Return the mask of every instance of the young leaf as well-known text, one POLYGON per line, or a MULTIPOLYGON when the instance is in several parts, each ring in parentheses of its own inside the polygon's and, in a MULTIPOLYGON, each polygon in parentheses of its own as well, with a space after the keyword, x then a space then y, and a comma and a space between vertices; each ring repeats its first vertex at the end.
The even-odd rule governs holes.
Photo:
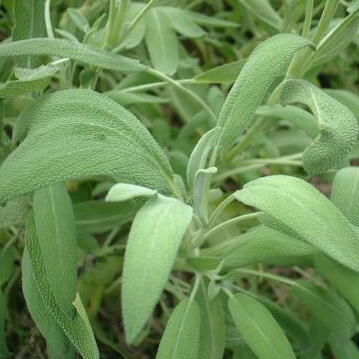
POLYGON ((33 39, 23 40, 5 43, 0 46, 0 57, 5 57, 28 56, 39 55, 56 56, 64 58, 69 58, 83 64, 89 65, 105 69, 124 72, 141 71, 145 69, 146 67, 135 60, 122 56, 96 49, 84 44, 74 43, 67 40, 43 38, 31 38, 33 39))
POLYGON ((122 202, 139 197, 151 197, 155 195, 157 191, 144 187, 125 183, 118 183, 113 186, 109 191, 106 197, 106 201, 110 202, 114 202, 118 201, 122 202))
POLYGON ((145 39, 152 63, 155 69, 165 74, 171 75, 176 72, 178 64, 178 41, 175 33, 171 26, 170 22, 166 16, 155 8, 148 11, 146 15, 146 30, 145 39))
POLYGON ((229 303, 229 310, 236 326, 246 342, 259 359, 295 359, 294 353, 288 340, 283 331, 271 314, 262 304, 245 294, 238 294, 230 298, 229 303))
POLYGON ((99 359, 98 349, 91 329, 89 325, 87 317, 84 316, 83 312, 80 314, 77 307, 73 304, 76 310, 74 314, 70 316, 64 313, 62 309, 59 307, 51 289, 49 278, 47 278, 44 261, 36 232, 34 221, 32 216, 30 216, 26 227, 26 248, 30 261, 30 266, 37 288, 40 297, 44 305, 44 309, 51 315, 58 325, 64 332, 74 346, 85 359, 99 359))
POLYGON ((185 299, 179 303, 172 313, 165 330, 155 359, 198 359, 199 351, 200 318, 200 308, 196 301, 189 299, 185 299))
POLYGON ((197 82, 206 83, 234 83, 237 78, 247 59, 240 59, 240 60, 213 68, 198 75, 194 78, 197 82))
POLYGON ((240 235, 236 241, 232 245, 227 246, 223 254, 225 267, 236 267, 243 266, 259 262, 278 265, 297 265, 311 260, 311 256, 320 252, 314 247, 309 245, 304 242, 275 230, 264 226, 260 226, 255 229, 240 235))
POLYGON ((296 35, 290 34, 281 34, 272 37, 260 44, 253 52, 246 62, 229 94, 220 114, 217 127, 218 134, 217 145, 224 150, 232 146, 241 133, 248 125, 252 120, 257 107, 263 103, 273 85, 275 80, 284 73, 292 57, 300 49, 311 45, 309 41, 296 35))
POLYGON ((358 123, 353 114, 343 105, 335 100, 313 85, 306 81, 302 80, 287 80, 282 89, 282 103, 286 105, 297 102, 303 103, 309 107, 317 119, 320 130, 320 134, 306 150, 303 156, 303 162, 305 170, 310 174, 314 174, 324 172, 341 163, 349 153, 357 141, 358 135, 358 123))
POLYGON ((50 285, 51 290, 58 305, 64 313, 69 309, 68 316, 73 315, 74 311, 72 304, 75 298, 76 293, 77 273, 77 243, 75 219, 72 206, 72 203, 63 183, 59 183, 35 191, 33 201, 33 208, 35 224, 41 254, 46 260, 44 263, 44 269, 50 285))
POLYGON ((11 153, 2 164, 0 168, 0 203, 11 198, 57 182, 86 176, 107 175, 118 175, 126 181, 168 192, 173 185, 173 173, 163 152, 142 124, 128 111, 105 96, 89 90, 64 90, 52 94, 39 101, 22 114, 15 127, 14 139, 18 141, 28 135, 16 150, 11 153))
POLYGON ((200 335, 199 354, 198 359, 222 359, 225 346, 225 319, 222 307, 221 297, 217 296, 212 300, 209 299, 207 291, 207 286, 205 281, 201 280, 196 299, 199 305, 200 311, 200 319, 201 323, 200 328, 200 335))
POLYGON ((36 90, 43 90, 49 83, 52 77, 58 72, 58 68, 54 67, 46 66, 41 66, 33 72, 30 76, 25 79, 10 81, 0 85, 0 98, 9 98, 23 95, 29 92, 36 90))
POLYGON ((47 350, 50 358, 67 358, 71 359, 75 357, 76 354, 70 342, 65 335, 61 327, 57 324, 55 320, 46 309, 45 305, 39 293, 36 282, 32 272, 30 260, 26 249, 24 250, 22 261, 22 288, 26 303, 32 317, 42 335, 45 337, 47 345, 47 350))
POLYGON ((337 208, 323 195, 308 183, 301 179, 280 175, 257 179, 245 185, 243 190, 236 192, 236 198, 248 205, 258 208, 275 219, 274 225, 275 229, 291 234, 313 245, 335 260, 349 268, 359 271, 359 246, 358 235, 351 224, 337 208))
POLYGON ((149 200, 138 212, 132 225, 125 254, 123 273, 122 295, 123 317, 127 341, 132 342, 136 337, 145 324, 158 300, 167 281, 183 236, 192 218, 192 208, 175 199, 158 195, 149 200))

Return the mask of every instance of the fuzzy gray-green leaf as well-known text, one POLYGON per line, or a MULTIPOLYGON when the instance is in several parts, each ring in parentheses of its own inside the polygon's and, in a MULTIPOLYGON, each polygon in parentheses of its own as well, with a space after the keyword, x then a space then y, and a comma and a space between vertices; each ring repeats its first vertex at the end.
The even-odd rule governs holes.
POLYGON ((289 104, 299 102, 308 106, 312 111, 318 122, 320 130, 320 134, 306 150, 303 156, 303 162, 305 170, 310 174, 315 174, 327 171, 343 161, 356 143, 358 136, 358 123, 353 114, 343 105, 326 94, 321 90, 308 82, 303 80, 287 80, 282 89, 282 104, 289 104))
POLYGON ((22 114, 16 123, 14 137, 17 141, 26 138, 6 159, 0 167, 0 203, 9 199, 50 184, 76 178, 100 175, 117 175, 129 182, 168 192, 173 185, 173 173, 163 152, 146 129, 134 116, 121 106, 104 96, 89 90, 63 90, 50 95, 39 101, 22 114))
POLYGON ((167 281, 182 239, 192 218, 192 208, 175 199, 158 195, 149 200, 138 212, 132 225, 125 254, 123 274, 122 295, 123 316, 127 340, 132 342, 143 328, 156 304, 167 281))

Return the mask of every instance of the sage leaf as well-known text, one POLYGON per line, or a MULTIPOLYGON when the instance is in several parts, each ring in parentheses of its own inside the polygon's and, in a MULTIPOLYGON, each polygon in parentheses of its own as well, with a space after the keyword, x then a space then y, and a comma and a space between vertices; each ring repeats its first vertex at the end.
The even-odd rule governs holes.
POLYGON ((200 328, 199 359, 222 359, 225 346, 225 319, 222 307, 222 302, 219 296, 217 296, 212 300, 209 299, 207 288, 208 281, 201 280, 196 298, 200 309, 200 319, 201 323, 200 328))
POLYGON ((325 92, 348 108, 354 115, 359 122, 359 100, 357 95, 351 92, 346 90, 342 90, 326 89, 325 92))
POLYGON ((169 358, 174 359, 198 359, 199 349, 200 316, 200 308, 196 301, 188 299, 185 299, 178 304, 171 315, 160 343, 160 345, 155 359, 165 359, 169 358))
POLYGON ((26 250, 29 256, 31 269, 36 283, 39 295, 44 305, 44 307, 53 318, 80 354, 86 359, 99 359, 99 354, 92 330, 90 328, 87 317, 85 317, 83 312, 79 313, 78 309, 74 306, 76 310, 74 315, 68 316, 69 310, 64 313, 61 307, 58 306, 56 299, 53 295, 49 280, 46 274, 44 260, 36 233, 35 224, 32 216, 30 216, 26 228, 26 250))
POLYGON ((230 298, 228 305, 230 313, 237 328, 246 342, 259 359, 287 359, 296 358, 289 342, 282 329, 264 305, 245 294, 238 294, 230 298))
POLYGON ((246 59, 240 59, 240 60, 226 64, 213 68, 198 75, 194 78, 196 82, 205 83, 233 83, 238 78, 239 74, 245 63, 246 59))
POLYGON ((6 159, 0 167, 0 203, 4 201, 53 183, 76 178, 100 175, 118 175, 127 180, 134 183, 166 192, 170 192, 173 185, 173 173, 165 156, 157 144, 142 124, 128 111, 105 96, 88 90, 63 90, 50 95, 39 101, 24 112, 17 122, 14 135, 16 141, 26 138, 6 159))
POLYGON ((70 309, 69 316, 73 315, 74 311, 72 304, 75 298, 76 293, 77 273, 77 243, 75 219, 72 206, 72 203, 63 183, 59 183, 35 191, 33 201, 33 208, 34 218, 38 242, 43 258, 47 258, 44 262, 44 268, 51 290, 58 305, 64 313, 70 309))
POLYGON ((329 256, 345 266, 359 272, 359 246, 358 235, 351 224, 332 202, 304 180, 282 175, 263 177, 253 181, 244 186, 243 190, 236 192, 236 198, 248 205, 258 208, 275 219, 274 228, 287 234, 288 230, 296 237, 316 247, 329 256))
POLYGON ((328 331, 328 336, 341 341, 350 339, 355 330, 356 320, 353 312, 348 304, 334 291, 328 288, 320 287, 305 281, 300 281, 297 286, 293 286, 290 291, 291 294, 295 295, 304 306, 310 311, 311 315, 323 325, 328 331))
POLYGON ((20 197, 12 200, 7 203, 4 207, 0 206, 0 228, 7 227, 20 224, 25 222, 26 216, 28 213, 30 208, 25 197, 20 197))
POLYGON ((268 25, 277 30, 281 29, 283 21, 279 15, 273 8, 269 0, 238 0, 247 10, 249 10, 252 15, 257 18, 262 22, 268 25))
POLYGON ((43 66, 31 72, 31 75, 24 79, 10 81, 0 85, 0 98, 11 98, 16 96, 20 96, 32 91, 37 90, 43 90, 49 83, 52 77, 58 72, 58 68, 54 67, 47 66, 43 66))
POLYGON ((131 221, 139 207, 140 206, 132 202, 120 203, 114 203, 99 201, 84 201, 86 202, 74 203, 74 211, 76 219, 76 224, 79 232, 94 233, 101 233, 125 224, 131 221))
POLYGON ((185 11, 189 17, 190 16, 193 21, 200 25, 211 27, 227 28, 235 28, 239 26, 237 23, 220 19, 216 17, 210 16, 205 15, 198 12, 196 12, 185 10, 185 11))
MULTIPOLYGON (((46 36, 45 17, 45 0, 15 0, 12 2, 15 25, 12 32, 12 41, 30 39, 34 37, 42 37, 46 36)), ((20 57, 17 61, 17 65, 28 68, 33 68, 41 64, 41 59, 33 56, 28 56, 24 57, 20 57)))
POLYGON ((236 140, 252 120, 257 107, 263 103, 273 85, 275 80, 284 73, 289 64, 291 59, 298 50, 311 45, 309 41, 296 35, 290 34, 280 34, 270 38, 257 46, 246 62, 232 88, 221 111, 217 126, 218 133, 216 146, 224 150, 232 146, 236 140))
POLYGON ((73 347, 61 328, 47 310, 44 310, 45 305, 40 296, 35 279, 32 272, 29 256, 26 249, 24 250, 22 261, 22 288, 26 303, 31 315, 42 335, 45 337, 47 345, 47 350, 50 358, 70 358, 68 359, 74 358, 76 354, 73 347))
POLYGON ((298 265, 304 263, 311 263, 311 256, 320 252, 316 248, 304 242, 275 230, 264 226, 260 226, 233 239, 233 243, 228 245, 225 249, 223 254, 225 267, 238 267, 260 262, 274 265, 298 265))
POLYGON ((155 10, 162 12, 167 18, 167 19, 173 28, 175 30, 181 34, 188 37, 193 38, 200 37, 204 35, 205 31, 194 22, 188 14, 184 11, 178 8, 172 7, 168 7, 162 6, 164 7, 159 7, 155 10))
POLYGON ((106 201, 111 202, 121 201, 125 201, 139 197, 151 197, 155 195, 157 191, 144 187, 131 184, 123 183, 118 183, 113 186, 109 191, 106 197, 106 201))
POLYGON ((314 141, 305 151, 303 155, 303 164, 306 171, 310 174, 317 174, 328 170, 341 163, 349 153, 357 141, 358 135, 358 123, 353 114, 343 105, 335 100, 313 85, 304 80, 287 80, 282 89, 282 103, 286 105, 296 102, 302 103, 306 105, 310 108, 317 120, 320 130, 320 134, 314 141))
POLYGON ((349 340, 345 342, 346 343, 336 341, 332 341, 330 344, 331 349, 336 358, 347 359, 359 359, 359 352, 356 344, 351 340, 349 340))
POLYGON ((116 71, 126 72, 141 71, 147 67, 142 65, 137 61, 123 56, 107 52, 93 48, 87 45, 72 42, 67 40, 43 38, 31 38, 33 39, 15 41, 1 44, 0 49, 0 57, 32 56, 37 55, 55 56, 65 58, 69 58, 82 64, 94 66, 100 68, 116 71))
POLYGON ((171 26, 171 24, 167 17, 161 12, 155 9, 150 9, 146 15, 146 30, 145 39, 148 51, 153 65, 155 69, 165 74, 170 75, 174 74, 177 70, 179 54, 178 53, 178 41, 175 33, 171 26))
POLYGON ((136 337, 145 324, 158 300, 167 281, 182 239, 192 218, 192 208, 178 200, 158 195, 149 200, 137 213, 132 225, 129 236, 125 254, 123 273, 122 298, 123 317, 127 341, 132 342, 136 337))

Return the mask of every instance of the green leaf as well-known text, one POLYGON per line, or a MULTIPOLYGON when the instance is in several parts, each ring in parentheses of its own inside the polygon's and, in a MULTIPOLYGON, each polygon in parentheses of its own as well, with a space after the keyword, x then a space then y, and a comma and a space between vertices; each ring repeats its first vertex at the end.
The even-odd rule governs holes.
POLYGON ((74 315, 70 316, 63 312, 62 308, 59 307, 53 293, 52 292, 50 283, 51 279, 47 277, 45 267, 45 261, 43 257, 36 232, 34 221, 32 216, 29 217, 26 229, 26 249, 29 256, 32 271, 37 287, 39 295, 44 304, 43 308, 51 315, 62 330, 82 356, 86 359, 98 359, 99 355, 96 343, 92 331, 89 326, 88 320, 84 317, 83 313, 79 313, 77 307, 74 315))
MULTIPOLYGON (((12 41, 15 41, 29 39, 37 37, 42 37, 46 36, 45 17, 45 0, 13 0, 13 9, 15 24, 12 33, 12 41)), ((31 68, 38 66, 41 62, 41 60, 32 56, 18 58, 17 64, 24 67, 31 68)))
POLYGON ((272 37, 258 45, 246 62, 231 90, 221 111, 217 126, 217 145, 224 150, 232 146, 241 133, 243 132, 252 120, 257 107, 263 103, 277 78, 283 74, 287 68, 291 59, 298 50, 311 45, 309 41, 296 35, 290 34, 281 34, 272 37))
POLYGON ((113 91, 106 92, 105 95, 122 105, 125 106, 140 104, 144 103, 144 104, 148 103, 151 104, 162 103, 166 103, 169 101, 165 98, 144 93, 136 92, 137 93, 126 92, 115 90, 111 90, 113 91))
POLYGON ((18 80, 10 81, 0 85, 0 98, 9 98, 23 95, 29 92, 36 90, 43 90, 49 83, 52 77, 58 72, 58 68, 54 67, 46 66, 42 66, 37 69, 27 78, 18 80))
POLYGON ((32 271, 29 256, 26 249, 24 250, 22 262, 22 286, 23 292, 28 309, 39 330, 46 340, 49 358, 54 359, 63 359, 68 358, 70 359, 75 357, 75 353, 71 344, 61 328, 47 310, 44 310, 45 306, 44 302, 41 297, 34 277, 32 271))
POLYGON ((76 294, 77 272, 77 241, 75 219, 72 206, 72 203, 63 183, 59 183, 35 191, 33 201, 33 208, 35 225, 40 249, 42 257, 47 259, 44 262, 44 269, 49 280, 50 287, 53 294, 58 305, 63 311, 70 310, 69 316, 75 312, 72 306, 76 294))
POLYGON ((283 21, 282 19, 274 9, 271 4, 268 0, 238 0, 244 7, 250 11, 253 16, 257 18, 262 22, 272 27, 277 30, 281 29, 283 21))
POLYGON ((227 246, 223 254, 225 267, 238 267, 260 262, 276 265, 296 265, 309 262, 311 261, 311 256, 320 252, 314 247, 309 245, 304 242, 275 230, 264 226, 260 226, 239 236, 233 240, 233 243, 227 246))
POLYGON ((157 11, 157 9, 150 9, 146 15, 146 30, 145 39, 148 51, 153 65, 155 69, 165 74, 170 75, 174 74, 177 70, 179 54, 178 53, 178 41, 175 33, 171 26, 171 24, 167 17, 161 12, 157 11))
POLYGON ((282 103, 285 105, 298 102, 306 105, 310 108, 317 120, 320 130, 320 134, 306 150, 303 155, 303 162, 305 170, 310 174, 315 174, 327 171, 342 162, 350 152, 357 141, 358 135, 358 123, 353 114, 343 105, 326 94, 321 90, 308 82, 303 80, 287 80, 284 84, 282 90, 282 103))
POLYGON ((359 353, 357 345, 351 340, 349 340, 345 343, 341 342, 335 342, 335 341, 330 343, 330 346, 333 353, 336 358, 345 359, 359 359, 359 353))
POLYGON ((246 342, 259 359, 285 359, 296 358, 288 340, 283 331, 271 314, 263 305, 254 299, 244 294, 238 294, 230 298, 229 303, 229 310, 236 326, 246 342))
POLYGON ((198 12, 186 11, 185 11, 189 17, 190 16, 193 21, 200 25, 211 27, 227 28, 227 27, 231 28, 235 28, 239 26, 237 23, 220 19, 218 17, 214 16, 210 16, 204 15, 198 12))
POLYGON ((192 218, 192 208, 175 199, 158 195, 149 200, 138 212, 132 224, 125 254, 123 273, 122 295, 123 317, 127 341, 132 342, 143 328, 159 298, 167 281, 182 239, 192 218))
POLYGON ((298 298, 301 303, 309 310, 312 316, 328 330, 328 336, 341 341, 350 339, 355 332, 356 320, 352 311, 348 304, 334 291, 328 288, 320 287, 308 282, 302 281, 291 288, 290 293, 298 298))
POLYGON ((294 106, 269 105, 265 106, 261 106, 257 109, 256 114, 261 116, 278 118, 282 120, 287 121, 308 134, 311 138, 315 138, 319 133, 319 129, 318 125, 315 120, 314 116, 302 109, 294 106))
POLYGON ((198 26, 185 11, 179 8, 171 7, 159 7, 154 11, 159 11, 163 13, 167 18, 174 30, 185 36, 192 38, 200 37, 204 35, 205 31, 198 26))
POLYGON ((151 197, 158 193, 157 191, 144 187, 131 184, 123 183, 118 183, 111 187, 106 197, 106 201, 110 202, 114 202, 118 201, 121 202, 125 201, 139 197, 151 197))
POLYGON ((340 210, 348 219, 354 226, 359 226, 359 167, 348 167, 340 170, 336 173, 333 183, 332 187, 331 200, 340 210))
POLYGON ((348 108, 354 115, 359 122, 359 100, 358 96, 351 92, 346 90, 345 90, 326 89, 325 92, 348 108))
POLYGON ((145 69, 146 67, 135 60, 122 56, 96 49, 84 44, 74 43, 67 40, 43 38, 32 38, 32 39, 16 41, 0 45, 0 57, 8 57, 25 56, 40 55, 55 56, 65 58, 69 58, 83 64, 89 65, 105 69, 124 72, 141 71, 145 69))
POLYGON ((0 206, 0 228, 7 227, 20 224, 25 222, 26 216, 29 211, 29 206, 25 197, 21 197, 12 200, 7 203, 4 207, 0 206))
POLYGON ((165 330, 155 359, 198 359, 199 349, 200 319, 200 309, 198 304, 194 300, 186 299, 179 303, 172 313, 165 330))
POLYGON ((79 232, 96 233, 101 233, 130 222, 138 209, 140 207, 132 202, 124 203, 109 203, 101 201, 87 201, 74 204, 74 209, 76 220, 76 222, 79 232))
POLYGON ((206 283, 203 279, 200 283, 196 299, 199 305, 200 311, 200 319, 201 323, 200 328, 200 335, 199 354, 198 359, 222 359, 225 346, 225 320, 224 313, 222 309, 222 303, 220 297, 216 296, 213 300, 210 300, 207 293, 207 287, 206 283))
POLYGON ((237 78, 247 59, 240 59, 240 60, 226 64, 213 68, 198 75, 194 78, 197 82, 206 83, 227 83, 232 84, 237 78))
POLYGON ((320 42, 316 50, 312 55, 309 60, 311 67, 320 65, 329 61, 342 52, 354 39, 357 35, 359 24, 359 7, 349 15, 337 24, 320 42))
POLYGON ((359 246, 358 235, 351 224, 337 208, 322 194, 309 184, 300 179, 281 175, 260 178, 245 185, 243 190, 236 192, 236 198, 248 205, 258 208, 275 219, 275 229, 294 236, 316 247, 335 260, 351 269, 359 271, 359 246))
POLYGON ((28 134, 24 141, 6 159, 0 168, 0 203, 9 199, 53 183, 76 178, 100 175, 118 175, 123 180, 167 192, 171 191, 173 173, 165 156, 157 144, 142 124, 128 111, 105 96, 89 90, 64 90, 52 94, 39 101, 22 114, 15 125, 14 138, 17 142, 28 134))
POLYGON ((192 152, 190 156, 187 168, 187 181, 190 187, 193 188, 195 180, 196 175, 198 171, 205 168, 208 158, 210 152, 213 145, 214 136, 215 134, 214 130, 210 130, 200 138, 192 152))

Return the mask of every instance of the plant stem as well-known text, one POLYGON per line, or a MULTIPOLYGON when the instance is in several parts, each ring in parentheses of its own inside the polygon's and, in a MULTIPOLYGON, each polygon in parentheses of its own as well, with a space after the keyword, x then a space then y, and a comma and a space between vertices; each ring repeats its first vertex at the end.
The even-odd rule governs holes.
POLYGON ((233 218, 218 225, 214 227, 205 233, 202 239, 202 243, 208 238, 214 234, 221 231, 222 230, 227 227, 240 222, 245 221, 249 219, 256 218, 262 212, 253 212, 255 213, 250 213, 246 214, 233 218))
POLYGON ((306 5, 305 19, 304 22, 302 32, 302 36, 304 37, 308 37, 311 27, 312 20, 313 14, 313 10, 314 0, 307 0, 306 5))
POLYGON ((47 34, 48 38, 53 39, 55 38, 54 33, 52 28, 51 17, 50 9, 51 7, 51 0, 46 0, 45 5, 45 13, 44 11, 45 18, 45 22, 47 34))
POLYGON ((146 72, 169 83, 190 97, 207 112, 210 117, 213 126, 214 125, 216 124, 217 119, 214 113, 204 100, 195 93, 185 87, 179 82, 164 74, 152 68, 147 68, 146 72))
POLYGON ((221 202, 213 212, 209 219, 208 223, 208 227, 212 227, 211 226, 215 221, 220 213, 231 203, 235 200, 235 194, 233 193, 221 202))

